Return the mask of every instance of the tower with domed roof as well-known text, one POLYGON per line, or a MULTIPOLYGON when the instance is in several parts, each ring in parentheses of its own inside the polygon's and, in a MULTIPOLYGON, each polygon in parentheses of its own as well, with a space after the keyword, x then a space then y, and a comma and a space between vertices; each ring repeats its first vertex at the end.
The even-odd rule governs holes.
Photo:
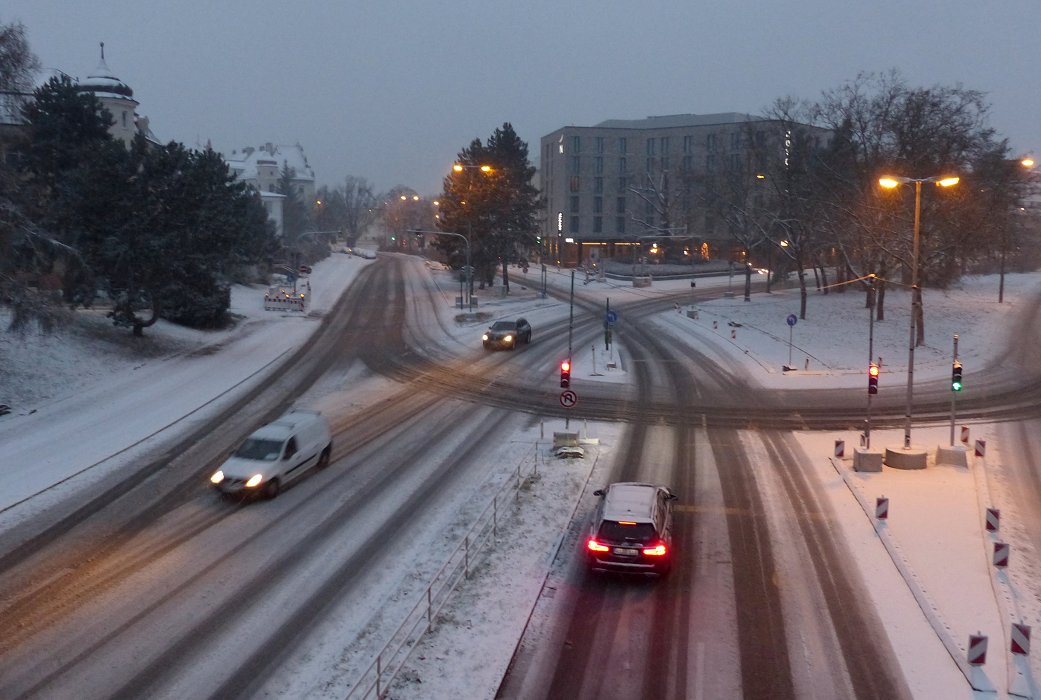
POLYGON ((108 129, 113 138, 122 141, 128 149, 137 133, 142 133, 151 143, 156 141, 149 128, 148 119, 137 114, 136 110, 140 103, 133 96, 133 90, 125 83, 115 76, 105 61, 104 50, 104 42, 100 42, 100 61, 92 74, 78 84, 80 92, 91 92, 111 114, 114 121, 108 129))

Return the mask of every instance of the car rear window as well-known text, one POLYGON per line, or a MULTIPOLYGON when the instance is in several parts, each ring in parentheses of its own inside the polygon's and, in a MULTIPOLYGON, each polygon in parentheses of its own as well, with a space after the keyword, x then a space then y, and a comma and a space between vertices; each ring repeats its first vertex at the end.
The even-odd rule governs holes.
POLYGON ((645 544, 656 542, 658 538, 653 525, 649 523, 624 524, 616 521, 606 520, 601 523, 598 533, 598 539, 608 542, 631 542, 645 544))

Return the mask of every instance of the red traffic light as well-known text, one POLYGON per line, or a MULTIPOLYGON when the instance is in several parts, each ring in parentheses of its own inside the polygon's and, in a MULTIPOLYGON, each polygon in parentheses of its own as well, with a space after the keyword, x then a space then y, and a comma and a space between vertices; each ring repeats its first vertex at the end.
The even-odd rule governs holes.
POLYGON ((570 360, 563 360, 560 365, 560 384, 561 388, 568 388, 570 383, 570 373, 571 365, 570 360))

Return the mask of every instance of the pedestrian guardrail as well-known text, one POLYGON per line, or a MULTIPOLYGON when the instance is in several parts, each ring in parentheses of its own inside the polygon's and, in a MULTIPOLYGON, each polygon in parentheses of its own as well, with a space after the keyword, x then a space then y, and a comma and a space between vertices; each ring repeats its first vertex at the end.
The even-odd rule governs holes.
POLYGON ((432 629, 439 613, 448 602, 459 583, 469 577, 480 553, 487 546, 495 542, 510 498, 517 499, 525 479, 538 473, 539 452, 537 442, 531 455, 524 458, 518 463, 516 469, 496 493, 492 500, 479 515, 462 540, 435 574, 421 597, 413 606, 405 618, 346 696, 347 700, 361 700, 372 697, 383 698, 394 680, 423 636, 432 629), (530 470, 524 471, 524 464, 530 464, 530 470))

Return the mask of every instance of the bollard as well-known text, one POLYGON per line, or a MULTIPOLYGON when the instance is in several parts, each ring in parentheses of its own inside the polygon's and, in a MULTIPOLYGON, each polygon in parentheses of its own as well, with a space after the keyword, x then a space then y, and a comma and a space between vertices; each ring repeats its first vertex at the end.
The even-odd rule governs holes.
POLYGON ((987 643, 987 637, 978 632, 976 635, 970 635, 969 639, 968 664, 975 666, 980 666, 984 664, 986 659, 987 643))
POLYGON ((1012 623, 1010 650, 1011 654, 1025 655, 1029 655, 1030 643, 1030 636, 1031 626, 1019 623, 1012 623))
POLYGON ((960 431, 960 440, 963 444, 967 445, 969 443, 970 435, 970 431, 968 426, 961 426, 960 431))
POLYGON ((998 568, 1007 568, 1010 554, 1010 546, 1008 543, 1000 542, 994 542, 993 565, 998 568))
POLYGON ((1000 509, 988 508, 986 510, 985 523, 987 532, 996 532, 999 530, 1000 518, 1000 509))
POLYGON ((844 458, 844 440, 834 440, 834 456, 840 459, 844 458))
POLYGON ((888 509, 889 499, 883 496, 876 498, 876 509, 875 511, 876 519, 883 521, 887 520, 888 516, 888 509))

